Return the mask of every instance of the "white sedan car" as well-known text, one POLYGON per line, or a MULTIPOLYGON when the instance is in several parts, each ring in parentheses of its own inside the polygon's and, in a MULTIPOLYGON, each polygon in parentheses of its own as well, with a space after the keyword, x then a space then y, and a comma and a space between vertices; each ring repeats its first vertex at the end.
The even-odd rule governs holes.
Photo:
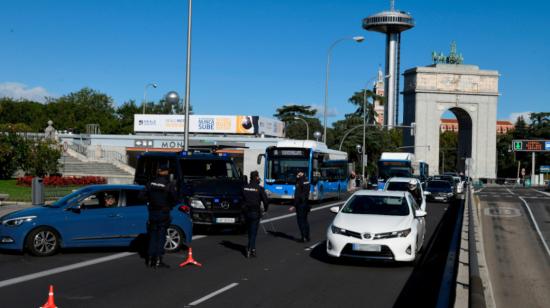
POLYGON ((425 220, 426 212, 421 210, 410 193, 398 191, 376 191, 362 190, 353 194, 341 208, 332 206, 331 211, 337 214, 327 231, 327 254, 333 257, 353 257, 371 259, 401 261, 409 262, 415 260, 417 253, 421 248, 424 240, 425 232, 425 220))

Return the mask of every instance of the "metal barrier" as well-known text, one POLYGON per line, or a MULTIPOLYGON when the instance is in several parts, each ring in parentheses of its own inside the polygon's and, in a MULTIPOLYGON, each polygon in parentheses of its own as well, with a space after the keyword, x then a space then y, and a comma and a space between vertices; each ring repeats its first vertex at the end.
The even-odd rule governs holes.
POLYGON ((440 308, 444 308, 450 307, 454 301, 455 293, 456 278, 460 249, 460 242, 462 229, 464 210, 464 202, 460 202, 456 221, 453 230, 451 241, 448 252, 438 297, 436 307, 440 308))
POLYGON ((466 202, 468 205, 468 218, 469 222, 468 227, 468 231, 469 273, 469 303, 469 307, 475 308, 479 307, 484 308, 485 306, 484 290, 483 285, 479 271, 479 266, 477 257, 476 240, 474 226, 474 208, 471 196, 471 190, 469 187, 466 192, 466 202))

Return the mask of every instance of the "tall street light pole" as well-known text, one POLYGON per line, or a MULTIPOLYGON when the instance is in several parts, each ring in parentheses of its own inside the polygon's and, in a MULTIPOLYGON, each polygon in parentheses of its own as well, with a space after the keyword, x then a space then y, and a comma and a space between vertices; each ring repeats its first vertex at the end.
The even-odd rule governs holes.
POLYGON ((309 126, 306 120, 300 117, 294 117, 295 120, 301 120, 305 123, 306 127, 306 140, 309 140, 309 126))
POLYGON ((145 114, 145 107, 147 103, 146 96, 147 92, 147 88, 151 86, 151 87, 156 88, 158 87, 158 84, 156 83, 150 83, 146 85, 145 85, 144 89, 143 102, 143 112, 141 113, 145 114))
POLYGON ((189 116, 190 94, 190 85, 191 77, 190 73, 191 59, 191 41, 192 19, 192 0, 188 0, 188 21, 187 44, 187 51, 186 74, 185 102, 185 120, 184 127, 185 125, 184 131, 184 150, 188 152, 189 136, 189 116))
POLYGON ((327 55, 326 71, 325 90, 324 105, 323 116, 324 120, 323 123, 324 127, 323 142, 326 143, 327 127, 327 119, 328 97, 328 88, 330 68, 330 63, 332 51, 335 46, 339 43, 346 40, 353 40, 359 43, 365 40, 363 36, 355 36, 353 37, 348 37, 342 38, 337 40, 329 47, 327 55))

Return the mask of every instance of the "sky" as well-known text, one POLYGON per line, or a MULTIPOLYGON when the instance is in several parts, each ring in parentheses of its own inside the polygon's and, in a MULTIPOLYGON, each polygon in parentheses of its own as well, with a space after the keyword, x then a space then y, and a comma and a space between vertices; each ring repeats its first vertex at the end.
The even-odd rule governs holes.
MULTIPOLYGON (((330 69, 328 111, 330 123, 355 110, 347 100, 356 91, 363 89, 376 75, 379 66, 384 67, 385 35, 362 29, 362 19, 389 8, 389 0, 194 0, 193 5, 191 84, 191 103, 196 114, 239 114, 272 116, 278 107, 287 104, 311 105, 321 109, 324 103, 327 52, 330 45, 338 39, 360 35, 366 38, 361 44, 347 39, 337 44, 333 50, 330 69)), ((185 90, 188 0, 19 0, 15 1, 1 0, 0 21, 0 96, 44 101, 44 97, 57 97, 88 87, 110 95, 118 106, 129 100, 143 101, 146 84, 157 83, 159 88, 147 87, 147 100, 159 101, 168 91, 175 90, 183 97, 185 90)), ((401 71, 418 66, 431 65, 431 51, 448 53, 451 41, 456 41, 458 52, 464 56, 465 64, 477 65, 481 68, 500 72, 498 118, 505 120, 527 112, 550 111, 550 31, 545 13, 550 9, 550 2, 541 0, 521 2, 514 1, 476 0, 449 1, 445 0, 396 0, 396 9, 410 12, 417 22, 414 28, 402 34, 401 57, 401 71)))

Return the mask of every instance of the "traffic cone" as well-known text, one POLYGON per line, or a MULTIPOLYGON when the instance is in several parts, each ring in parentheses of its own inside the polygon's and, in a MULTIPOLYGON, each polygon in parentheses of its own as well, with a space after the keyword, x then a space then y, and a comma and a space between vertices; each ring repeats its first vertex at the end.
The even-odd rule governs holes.
POLYGON ((183 267, 188 264, 193 264, 200 267, 202 266, 202 264, 193 259, 192 250, 192 249, 193 248, 189 247, 187 259, 179 265, 179 267, 183 267))
POLYGON ((57 308, 56 304, 54 302, 54 296, 53 285, 50 285, 49 292, 49 294, 47 302, 42 306, 39 308, 57 308))

